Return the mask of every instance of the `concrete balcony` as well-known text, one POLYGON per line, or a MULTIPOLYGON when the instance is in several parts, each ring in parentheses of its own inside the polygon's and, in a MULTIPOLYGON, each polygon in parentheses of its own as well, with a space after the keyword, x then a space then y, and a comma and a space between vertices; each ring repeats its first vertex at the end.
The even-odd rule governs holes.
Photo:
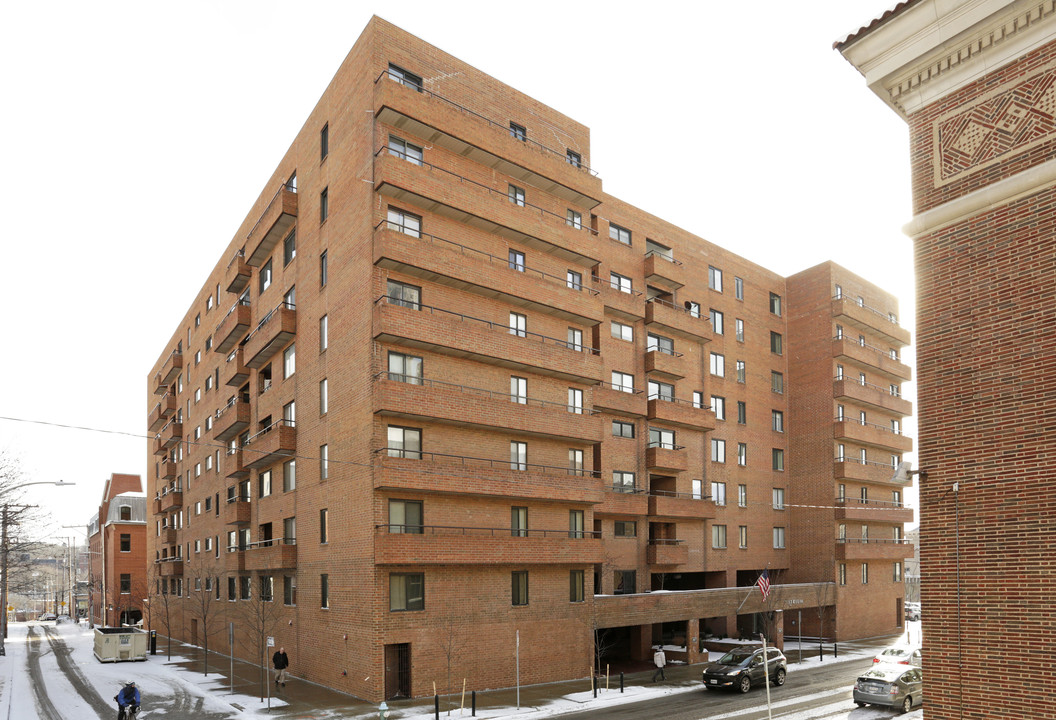
POLYGON ((174 490, 166 489, 162 494, 155 499, 155 514, 163 513, 182 508, 183 504, 183 491, 178 489, 174 490))
POLYGON ((585 285, 570 288, 567 279, 526 267, 521 271, 510 269, 508 258, 497 257, 439 237, 423 234, 414 236, 391 229, 383 222, 376 228, 374 236, 374 261, 375 265, 489 298, 496 298, 506 303, 555 316, 576 324, 595 325, 603 321, 603 309, 599 291, 585 285))
POLYGON ((689 373, 689 362, 684 354, 664 352, 657 350, 652 350, 645 353, 645 369, 646 373, 660 378, 677 380, 686 377, 689 373))
POLYGON ((673 291, 686 285, 687 271, 683 263, 666 257, 658 252, 646 253, 644 265, 644 272, 647 284, 673 291))
POLYGON ((416 164, 383 150, 375 156, 374 169, 375 191, 403 208, 437 214, 491 233, 541 252, 549 253, 569 263, 587 268, 596 265, 601 252, 598 240, 589 228, 568 226, 565 218, 531 205, 517 205, 509 201, 507 184, 503 182, 500 188, 492 188, 460 176, 442 167, 426 163, 416 164))
POLYGON ((912 414, 912 403, 899 396, 892 395, 889 388, 884 388, 870 383, 862 384, 857 378, 846 377, 834 381, 834 398, 851 400, 859 404, 878 409, 902 416, 908 416, 912 414))
POLYGON ((646 562, 650 565, 682 565, 688 563, 688 545, 679 540, 651 540, 646 550, 646 562))
POLYGON ((283 303, 265 315, 246 339, 244 345, 247 368, 257 369, 263 367, 276 353, 295 338, 297 326, 297 316, 295 307, 283 303))
POLYGON ((400 532, 405 527, 384 525, 376 527, 375 546, 375 563, 379 565, 590 565, 604 561, 602 541, 591 532, 584 532, 582 537, 569 537, 569 531, 526 530, 527 536, 513 536, 509 528, 444 527, 433 526, 415 527, 421 532, 400 532))
POLYGON ((295 540, 276 539, 252 544, 248 546, 245 552, 245 571, 261 571, 295 569, 297 565, 297 548, 295 540))
POLYGON ((701 315, 695 315, 688 310, 655 298, 646 304, 645 323, 651 329, 659 329, 662 334, 673 334, 687 340, 700 343, 710 342, 712 335, 712 331, 709 320, 701 315))
POLYGON ((221 367, 221 379, 224 385, 232 387, 239 388, 243 386, 249 378, 250 374, 250 369, 245 365, 244 356, 244 347, 239 347, 229 355, 224 366, 221 367))
MULTIPOLYGON (((181 352, 177 351, 173 351, 166 359, 159 372, 158 381, 158 385, 162 387, 166 387, 172 383, 183 368, 183 357, 181 352)), ((162 394, 159 391, 155 394, 162 394)))
POLYGON ((222 518, 225 525, 245 525, 250 523, 251 519, 252 507, 249 500, 236 499, 228 499, 222 510, 222 518))
POLYGON ((690 494, 675 494, 671 495, 657 494, 649 494, 648 499, 648 515, 652 518, 695 520, 701 521, 716 517, 716 505, 709 499, 701 497, 695 497, 690 494))
POLYGON ((867 446, 903 453, 912 451, 913 445, 912 438, 893 432, 889 427, 867 423, 863 425, 857 421, 846 419, 834 423, 834 436, 837 441, 848 441, 867 446))
POLYGON ((682 472, 688 469, 688 460, 684 447, 669 445, 651 445, 646 448, 645 460, 647 469, 651 471, 682 472))
POLYGON ((148 428, 150 432, 155 432, 159 429, 175 414, 176 408, 176 396, 167 392, 159 401, 151 411, 148 420, 148 428))
POLYGON ((649 497, 642 491, 629 492, 622 489, 615 489, 611 484, 607 486, 600 504, 595 506, 594 511, 595 515, 620 515, 647 516, 649 503, 649 497))
POLYGON ((290 421, 280 420, 274 423, 268 428, 250 437, 242 448, 246 468, 264 469, 278 462, 285 460, 296 455, 297 433, 296 428, 290 421))
POLYGON ((613 316, 627 322, 633 323, 644 318, 646 310, 645 295, 638 291, 626 292, 611 286, 609 279, 593 278, 593 286, 600 289, 602 301, 606 314, 613 316))
POLYGON ((175 479, 178 475, 177 463, 170 461, 163 461, 159 463, 159 473, 161 478, 165 480, 170 480, 175 479))
POLYGON ((567 405, 525 398, 524 403, 514 402, 510 395, 428 379, 416 379, 415 383, 400 381, 401 376, 382 373, 375 376, 373 403, 375 415, 414 419, 462 427, 479 428, 582 443, 600 444, 604 436, 602 417, 584 408, 578 413, 569 412, 567 405))
POLYGON ((866 345, 861 345, 858 340, 845 337, 832 340, 833 356, 836 360, 850 361, 863 368, 867 371, 879 372, 882 376, 899 381, 909 381, 912 377, 911 368, 895 358, 891 358, 888 352, 866 345))
POLYGON ((236 399, 223 408, 219 410, 214 423, 214 435, 217 440, 225 442, 237 436, 249 426, 251 419, 250 404, 245 401, 236 399))
POLYGON ((691 402, 674 398, 664 398, 659 397, 648 400, 646 419, 656 421, 682 428, 694 430, 714 430, 716 421, 714 413, 709 409, 698 407, 691 402))
POLYGON ((648 407, 647 397, 643 391, 639 390, 631 392, 615 389, 611 384, 600 384, 595 386, 592 391, 592 405, 595 409, 618 415, 633 417, 640 417, 646 414, 648 407))
POLYGON ((866 540, 848 538, 836 541, 836 560, 885 561, 901 561, 913 557, 914 553, 914 546, 905 541, 870 539, 866 540))
POLYGON ((579 504, 586 505, 600 503, 604 494, 600 478, 591 471, 576 471, 558 467, 527 465, 525 470, 510 470, 508 459, 504 461, 431 453, 421 453, 421 458, 391 457, 383 450, 375 454, 374 487, 378 490, 404 492, 420 492, 490 498, 499 498, 579 504))
POLYGON ((224 477, 228 479, 242 479, 249 476, 251 469, 244 464, 243 452, 241 448, 234 450, 229 448, 226 453, 222 458, 223 467, 221 471, 224 477))
POLYGON ((165 527, 160 531, 159 542, 166 545, 174 545, 178 542, 177 531, 174 527, 165 527))
POLYGON ((227 548, 223 556, 223 564, 225 572, 244 572, 246 569, 246 550, 236 548, 227 548))
POLYGON ((836 322, 852 326, 861 331, 879 337, 897 348, 910 344, 911 335, 909 331, 890 319, 889 314, 872 308, 866 305, 859 305, 856 300, 846 297, 832 299, 832 313, 836 322))
POLYGON ((420 138, 429 146, 440 147, 576 205, 591 208, 598 204, 602 195, 601 181, 587 166, 570 164, 563 149, 550 149, 534 141, 523 142, 510 136, 508 122, 493 121, 425 88, 420 91, 390 80, 384 72, 374 83, 374 107, 377 120, 420 138))
POLYGON ((836 498, 836 504, 835 516, 837 520, 845 520, 854 522, 903 524, 912 522, 914 518, 914 513, 912 509, 899 504, 887 501, 867 500, 850 497, 836 498))
POLYGON ((244 338, 252 323, 252 309, 248 301, 239 300, 230 308, 225 316, 217 326, 214 335, 214 351, 220 353, 227 353, 244 338))
POLYGON ((248 236, 246 247, 250 249, 250 254, 246 261, 250 266, 259 267, 267 260, 276 244, 284 238, 296 220, 298 213, 298 197, 295 189, 283 184, 272 198, 248 236))
POLYGON ((246 262, 244 251, 239 250, 231 259, 225 272, 224 286, 229 293, 241 293, 248 284, 251 278, 252 270, 251 266, 246 262))
POLYGON ((572 346, 562 339, 547 337, 533 333, 515 334, 506 325, 428 306, 404 307, 393 303, 383 297, 374 305, 373 328, 375 340, 460 357, 468 357, 478 361, 522 371, 547 375, 569 381, 592 384, 602 380, 603 364, 598 352, 585 346, 572 346))
POLYGON ((163 577, 182 577, 184 573, 183 562, 182 558, 169 558, 158 561, 156 561, 159 567, 159 574, 163 577))
POLYGON ((834 464, 834 477, 838 480, 848 480, 872 483, 886 483, 891 481, 896 471, 890 464, 871 461, 863 463, 856 459, 846 457, 841 460, 837 458, 834 464))

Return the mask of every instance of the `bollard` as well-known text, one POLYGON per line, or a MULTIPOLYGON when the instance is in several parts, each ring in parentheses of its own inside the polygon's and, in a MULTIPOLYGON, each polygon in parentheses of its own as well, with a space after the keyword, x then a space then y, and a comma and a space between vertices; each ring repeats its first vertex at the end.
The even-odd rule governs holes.
POLYGON ((439 696, 437 693, 434 697, 434 704, 435 720, 439 720, 440 716, 440 703, 439 696))
POLYGON ((476 718, 476 691, 474 690, 471 694, 471 701, 472 705, 471 710, 471 716, 476 718))
POLYGON ((838 647, 836 642, 834 642, 833 654, 834 658, 838 657, 838 647))
POLYGON ((620 692, 623 693, 624 691, 624 672, 620 671, 620 692))
POLYGON ((593 696, 596 700, 597 696, 597 676, 592 674, 592 680, 593 696))
POLYGON ((379 707, 379 720, 387 720, 387 714, 389 709, 385 701, 382 701, 379 707))

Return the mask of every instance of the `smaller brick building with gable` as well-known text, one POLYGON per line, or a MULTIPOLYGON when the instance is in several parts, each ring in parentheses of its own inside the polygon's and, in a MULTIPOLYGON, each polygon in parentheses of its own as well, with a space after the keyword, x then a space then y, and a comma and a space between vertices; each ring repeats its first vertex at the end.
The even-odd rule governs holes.
POLYGON ((143 616, 143 599, 146 595, 146 500, 139 475, 115 474, 106 480, 99 509, 88 525, 90 564, 89 586, 91 595, 92 623, 107 626, 137 623, 143 616))

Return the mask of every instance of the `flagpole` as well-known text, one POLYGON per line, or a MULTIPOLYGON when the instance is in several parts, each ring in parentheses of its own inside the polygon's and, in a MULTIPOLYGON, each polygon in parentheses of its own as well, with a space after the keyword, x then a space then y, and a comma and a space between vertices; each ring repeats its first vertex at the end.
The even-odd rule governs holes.
POLYGON ((760 637, 762 641, 764 666, 764 682, 766 690, 766 694, 768 715, 768 719, 772 720, 772 715, 770 691, 770 680, 768 664, 767 642, 766 641, 765 633, 760 633, 760 637))

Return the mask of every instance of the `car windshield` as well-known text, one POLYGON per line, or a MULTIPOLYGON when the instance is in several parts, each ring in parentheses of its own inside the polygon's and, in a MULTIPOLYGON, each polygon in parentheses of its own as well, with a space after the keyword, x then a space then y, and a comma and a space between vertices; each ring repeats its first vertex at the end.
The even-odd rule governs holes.
POLYGON ((910 651, 908 649, 898 648, 892 648, 885 650, 881 655, 889 657, 893 656, 898 657, 909 654, 910 651))
POLYGON ((731 651, 720 658, 718 662, 724 665, 740 665, 747 661, 754 653, 741 651, 731 651))

